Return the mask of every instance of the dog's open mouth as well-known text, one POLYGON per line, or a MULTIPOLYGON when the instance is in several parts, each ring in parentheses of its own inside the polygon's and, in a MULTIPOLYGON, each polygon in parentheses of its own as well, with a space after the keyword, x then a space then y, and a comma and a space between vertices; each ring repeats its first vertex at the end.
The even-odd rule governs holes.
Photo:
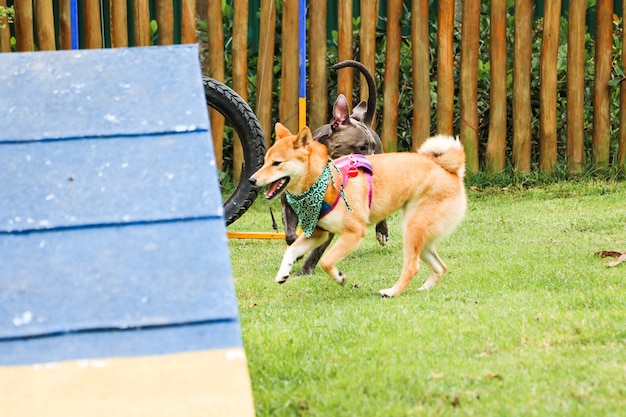
POLYGON ((268 189, 265 194, 266 199, 270 200, 278 196, 285 188, 289 182, 290 178, 288 177, 284 177, 275 181, 270 184, 268 189))

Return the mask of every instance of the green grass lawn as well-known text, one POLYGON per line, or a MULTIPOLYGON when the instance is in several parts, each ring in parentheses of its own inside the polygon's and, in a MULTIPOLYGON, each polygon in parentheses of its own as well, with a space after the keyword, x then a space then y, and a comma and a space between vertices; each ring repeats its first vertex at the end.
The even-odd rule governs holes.
MULTIPOLYGON (((378 246, 372 229, 358 250, 339 264, 347 278, 346 286, 337 286, 318 268, 313 276, 292 277, 282 286, 273 282, 286 245, 282 240, 230 240, 231 259, 239 303, 241 324, 258 416, 425 416, 456 415, 495 416, 626 416, 626 263, 610 269, 594 253, 601 250, 626 251, 626 183, 590 181, 549 184, 526 190, 495 188, 469 190, 468 215, 454 234, 440 243, 439 252, 449 269, 439 287, 427 292, 416 291, 429 274, 425 265, 404 294, 392 299, 382 299, 376 291, 393 285, 401 270, 402 254, 398 215, 389 218, 392 241, 385 247, 378 246)), ((248 212, 228 230, 272 231, 268 203, 260 197, 248 212)), ((280 223, 280 204, 271 202, 277 219, 280 223)))

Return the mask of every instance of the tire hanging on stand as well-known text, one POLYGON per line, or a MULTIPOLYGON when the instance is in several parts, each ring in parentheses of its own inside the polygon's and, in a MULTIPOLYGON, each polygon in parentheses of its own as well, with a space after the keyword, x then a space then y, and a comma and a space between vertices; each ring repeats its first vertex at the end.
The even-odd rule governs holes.
POLYGON ((224 215, 227 227, 244 214, 257 197, 258 191, 248 182, 248 178, 262 166, 266 150, 265 137, 258 118, 247 103, 233 90, 224 84, 208 77, 203 77, 204 89, 208 107, 215 109, 224 116, 226 125, 232 127, 239 136, 243 148, 244 163, 238 183, 234 191, 223 204, 224 208, 224 215))

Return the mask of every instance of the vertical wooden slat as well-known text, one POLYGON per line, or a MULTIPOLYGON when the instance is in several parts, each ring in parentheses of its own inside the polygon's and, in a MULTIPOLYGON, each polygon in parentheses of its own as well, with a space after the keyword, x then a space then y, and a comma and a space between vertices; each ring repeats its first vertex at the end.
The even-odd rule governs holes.
POLYGON ((170 45, 174 43, 174 26, 173 5, 171 0, 157 0, 156 7, 156 18, 158 29, 158 45, 170 45))
POLYGON ((128 34, 127 9, 126 0, 110 0, 110 9, 111 31, 111 45, 113 48, 122 47, 128 47, 128 34))
POLYGON ((490 14, 490 58, 491 62, 490 83, 490 103, 489 128, 486 155, 487 162, 486 166, 489 173, 503 172, 505 164, 506 140, 507 114, 507 67, 506 38, 507 0, 492 0, 490 14))
POLYGON ((594 167, 602 169, 607 168, 609 163, 610 143, 610 89, 609 82, 611 77, 613 14, 613 0, 598 0, 596 4, 596 11, 597 15, 596 26, 595 65, 595 77, 593 101, 593 131, 592 135, 593 163, 594 167))
POLYGON ((512 155, 514 169, 521 172, 530 172, 531 168, 531 94, 531 85, 530 81, 532 50, 532 24, 534 4, 534 0, 515 0, 515 7, 513 73, 513 144, 512 155))
POLYGON ((453 41, 454 21, 454 10, 455 4, 454 0, 439 0, 438 5, 438 26, 437 37, 438 41, 437 56, 437 133, 453 135, 454 84, 454 73, 453 69, 454 63, 453 41))
POLYGON ((33 11, 32 0, 17 0, 14 2, 15 12, 15 27, 16 47, 18 52, 26 52, 34 50, 33 19, 33 11))
MULTIPOLYGON (((5 52, 11 52, 10 37, 10 29, 7 17, 0 19, 0 53, 5 52)), ((0 0, 0 6, 6 7, 6 0, 0 0)))
MULTIPOLYGON (((245 101, 247 101, 247 78, 248 66, 247 61, 248 17, 248 0, 234 0, 233 40, 232 45, 232 55, 233 63, 232 70, 233 88, 241 97, 245 101)), ((233 146, 233 180, 238 181, 241 175, 243 160, 243 151, 240 138, 235 134, 233 146)))
POLYGON ((72 48, 71 20, 70 11, 70 0, 59 0, 59 45, 60 49, 64 50, 68 50, 72 48))
POLYGON ((279 118, 280 122, 293 132, 298 132, 298 100, 299 96, 298 85, 299 66, 298 47, 298 14, 299 6, 297 1, 285 1, 283 5, 282 28, 282 39, 283 41, 281 79, 282 83, 281 94, 279 102, 279 118))
POLYGON ((98 48, 102 48, 103 45, 102 40, 102 32, 100 6, 100 2, 92 0, 83 0, 85 39, 85 47, 89 49, 98 48))
POLYGON ((328 122, 328 102, 329 98, 328 89, 328 71, 326 59, 327 55, 326 39, 327 21, 327 0, 320 0, 309 3, 309 55, 310 75, 309 79, 310 85, 309 115, 310 127, 315 129, 328 122))
POLYGON ((134 46, 150 46, 150 23, 149 4, 149 0, 133 0, 133 20, 134 46))
POLYGON ((400 22, 402 15, 402 0, 388 0, 387 23, 387 32, 386 30, 387 43, 385 59, 385 80, 383 88, 383 117, 382 134, 381 138, 383 146, 384 152, 393 152, 397 150, 398 111, 399 91, 399 71, 401 39, 401 29, 400 22))
MULTIPOLYGON (((620 85, 620 127, 619 136, 618 159, 618 166, 622 173, 626 172, 626 83, 623 79, 620 85)), ((626 45, 626 1, 622 1, 622 45, 626 45)), ((622 50, 622 66, 626 68, 626 54, 624 50, 622 50)))
POLYGON ((479 43, 480 35, 480 2, 474 1, 467 1, 463 3, 462 16, 462 22, 460 83, 460 137, 466 152, 466 165, 469 172, 477 172, 479 168, 478 135, 478 96, 477 92, 479 43))
MULTIPOLYGON (((221 2, 219 1, 209 1, 207 9, 208 41, 209 70, 208 75, 217 80, 223 82, 225 78, 224 61, 224 32, 223 28, 221 2)), ((214 150, 217 162, 217 167, 220 171, 223 167, 223 149, 224 119, 219 112, 210 109, 210 117, 214 150)))
POLYGON ((181 37, 181 42, 184 44, 196 43, 196 0, 186 0, 182 2, 182 8, 181 37))
MULTIPOLYGON (((273 126, 272 125, 272 85, 274 78, 274 40, 276 36, 276 2, 273 0, 261 0, 261 12, 259 34, 259 55, 257 73, 257 94, 255 112, 257 116, 265 134, 265 141, 268 148, 271 142, 273 126)), ((311 62, 311 71, 313 71, 313 59, 311 62)), ((311 16, 311 25, 313 25, 313 16, 311 16)), ((324 62, 326 56, 326 52, 324 52, 324 62)), ((326 37, 324 37, 324 46, 326 41, 326 37)), ((311 8, 315 7, 311 4, 311 8)))
MULTIPOLYGON (((353 59, 353 48, 352 44, 353 40, 352 31, 353 5, 353 0, 338 0, 338 55, 339 61, 353 59)), ((353 77, 353 72, 352 68, 348 67, 338 72, 338 92, 343 93, 346 97, 350 106, 352 105, 353 77)))
POLYGON ((586 25, 585 27, 586 0, 570 0, 568 16, 568 37, 567 60, 567 165, 569 174, 576 174, 582 172, 584 161, 584 106, 585 46, 586 25))
POLYGON ((54 18, 53 13, 52 0, 34 0, 34 4, 37 30, 37 44, 38 50, 56 50, 54 27, 54 18))
MULTIPOLYGON (((360 34, 360 62, 367 67, 371 74, 375 76, 376 38, 376 27, 378 19, 378 0, 371 0, 369 1, 361 1, 360 6, 361 19, 360 34)), ((361 74, 359 87, 361 100, 367 100, 371 92, 368 91, 365 78, 361 74)))
POLYGON ((431 116, 430 71, 429 25, 429 0, 413 0, 411 8, 411 29, 412 51, 412 58, 413 104, 412 145, 412 150, 416 151, 426 139, 430 136, 431 116))
POLYGON ((540 169, 547 174, 551 174, 557 162, 557 133, 556 129, 557 117, 556 113, 557 101, 557 62, 561 7, 561 0, 552 0, 545 3, 544 29, 541 50, 540 67, 540 169))
POLYGON ((429 0, 414 0, 412 3, 411 13, 412 17, 411 22, 412 59, 413 102, 412 149, 415 152, 430 135, 431 115, 430 76, 429 22, 429 0))

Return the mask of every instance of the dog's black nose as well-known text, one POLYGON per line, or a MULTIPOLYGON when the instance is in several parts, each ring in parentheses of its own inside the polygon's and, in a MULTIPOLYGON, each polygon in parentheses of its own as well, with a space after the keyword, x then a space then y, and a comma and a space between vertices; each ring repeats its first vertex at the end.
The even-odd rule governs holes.
POLYGON ((257 180, 255 178, 251 177, 250 179, 249 177, 249 181, 251 185, 256 186, 257 180))

